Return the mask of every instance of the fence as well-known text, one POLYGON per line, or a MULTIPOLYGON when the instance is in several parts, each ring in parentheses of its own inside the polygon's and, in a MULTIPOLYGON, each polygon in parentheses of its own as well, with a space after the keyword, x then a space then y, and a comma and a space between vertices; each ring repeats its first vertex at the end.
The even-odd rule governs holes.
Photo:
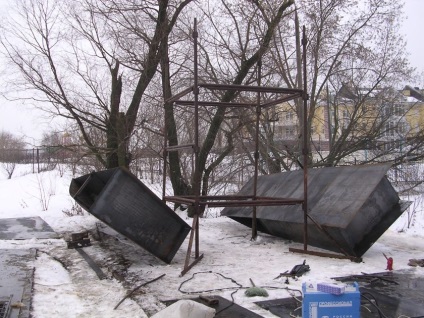
MULTIPOLYGON (((29 149, 0 149, 0 163, 2 168, 11 175, 15 164, 31 164, 33 173, 54 169, 57 164, 71 164, 74 169, 78 169, 77 174, 83 170, 87 173, 93 170, 99 170, 103 167, 98 167, 98 163, 93 157, 84 157, 76 151, 72 151, 62 147, 41 147, 29 149)), ((250 178, 253 173, 248 161, 244 155, 234 155, 220 165, 219 169, 214 170, 211 176, 210 183, 216 185, 223 191, 222 187, 226 188, 230 191, 239 190, 250 178)), ((389 179, 395 186, 400 193, 407 192, 410 190, 421 192, 424 187, 424 162, 406 162, 389 170, 387 175, 389 179)), ((131 170, 138 178, 148 180, 152 183, 160 183, 162 179, 163 162, 161 157, 156 154, 150 153, 138 153, 131 163, 131 170)), ((187 163, 182 164, 183 175, 190 175, 191 171, 190 156, 187 156, 187 163)))
POLYGON ((74 154, 70 151, 63 148, 57 147, 42 147, 44 148, 21 149, 0 149, 0 162, 4 164, 32 164, 33 173, 42 171, 47 169, 49 165, 60 163, 70 162, 74 158, 74 154))

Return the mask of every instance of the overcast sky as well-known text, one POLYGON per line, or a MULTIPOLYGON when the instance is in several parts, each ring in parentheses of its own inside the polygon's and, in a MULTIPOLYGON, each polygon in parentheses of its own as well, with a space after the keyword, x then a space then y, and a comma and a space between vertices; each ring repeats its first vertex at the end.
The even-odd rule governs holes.
MULTIPOLYGON (((41 138, 43 131, 49 131, 54 128, 53 123, 43 118, 41 113, 22 106, 20 102, 9 102, 0 97, 0 131, 4 130, 15 134, 28 136, 27 141, 35 145, 40 144, 36 141, 41 138)), ((417 68, 417 70, 424 74, 424 45, 422 33, 424 29, 424 0, 405 0, 405 12, 408 17, 403 26, 400 32, 406 36, 407 44, 406 48, 410 55, 410 61, 412 66, 417 68)), ((0 0, 0 17, 8 14, 7 13, 6 5, 12 2, 9 0, 0 0)), ((424 87, 424 76, 421 80, 415 83, 405 83, 415 86, 424 87)))
MULTIPOLYGON (((403 25, 402 33, 406 35, 407 45, 407 50, 410 54, 410 59, 412 66, 416 67, 420 72, 424 72, 424 44, 423 40, 424 20, 424 0, 405 0, 405 11, 408 17, 403 25)), ((424 78, 420 83, 415 83, 423 88, 424 84, 424 78)))

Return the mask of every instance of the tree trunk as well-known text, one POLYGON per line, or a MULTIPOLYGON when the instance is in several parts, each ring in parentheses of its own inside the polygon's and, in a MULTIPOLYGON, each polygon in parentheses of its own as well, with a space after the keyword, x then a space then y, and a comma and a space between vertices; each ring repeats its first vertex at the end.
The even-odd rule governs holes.
MULTIPOLYGON (((169 173, 173 190, 175 195, 184 195, 191 194, 191 187, 186 183, 182 177, 180 163, 180 159, 178 151, 167 152, 169 163, 169 173)), ((165 122, 164 133, 166 134, 166 138, 168 142, 168 146, 174 146, 178 145, 178 139, 173 104, 172 102, 164 102, 165 122)), ((169 99, 172 95, 170 80, 168 49, 168 42, 167 39, 162 42, 160 49, 162 57, 160 65, 162 72, 162 85, 164 100, 169 99)), ((178 208, 181 204, 175 204, 174 209, 178 208)))
MULTIPOLYGON (((233 81, 233 84, 237 85, 242 84, 251 69, 263 56, 268 50, 276 28, 277 28, 281 20, 286 9, 292 5, 294 1, 290 0, 284 2, 280 7, 274 19, 268 22, 268 28, 256 52, 248 59, 242 61, 238 72, 233 81)), ((211 124, 204 143, 200 150, 199 157, 199 168, 202 174, 205 170, 208 155, 212 149, 225 115, 226 107, 219 107, 212 119, 211 124)), ((230 102, 235 98, 237 93, 234 91, 227 91, 221 100, 223 102, 230 102)))
POLYGON ((120 115, 119 111, 122 92, 122 78, 118 75, 120 64, 118 60, 117 60, 115 65, 116 66, 110 69, 111 77, 112 81, 110 99, 110 113, 109 118, 106 125, 106 141, 107 151, 106 156, 107 160, 106 161, 107 169, 115 168, 120 166, 120 162, 118 154, 118 151, 120 143, 119 132, 118 134, 119 127, 120 115))
POLYGON ((117 128, 118 143, 117 154, 118 164, 120 167, 124 167, 129 168, 129 164, 131 160, 131 155, 128 151, 128 145, 129 133, 128 135, 125 113, 121 112, 120 112, 118 117, 117 128))

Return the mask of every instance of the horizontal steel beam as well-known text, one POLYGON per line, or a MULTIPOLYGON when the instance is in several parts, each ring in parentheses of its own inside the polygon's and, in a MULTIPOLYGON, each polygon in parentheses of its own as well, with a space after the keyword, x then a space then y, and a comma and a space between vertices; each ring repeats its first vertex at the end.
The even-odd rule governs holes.
MULTIPOLYGON (((211 106, 232 107, 252 107, 257 106, 256 104, 252 103, 243 103, 227 102, 207 101, 198 101, 198 105, 201 106, 211 106)), ((175 104, 183 106, 194 106, 195 102, 194 101, 186 100, 177 100, 179 101, 175 101, 175 104)))
POLYGON ((296 98, 302 97, 302 94, 300 93, 298 94, 296 94, 283 97, 284 98, 277 99, 273 101, 267 102, 263 104, 259 105, 264 108, 265 108, 278 105, 288 101, 292 100, 296 98))
POLYGON ((246 85, 232 85, 222 84, 206 83, 202 83, 204 84, 199 84, 199 88, 200 87, 212 90, 233 90, 240 91, 263 92, 276 93, 287 94, 303 94, 303 90, 299 89, 294 89, 275 87, 254 86, 246 85))
MULTIPOLYGON (((199 196, 199 205, 204 206, 215 207, 240 206, 269 206, 290 205, 294 205, 301 204, 305 201, 303 199, 285 198, 265 197, 241 196, 199 196)), ((169 202, 193 205, 197 202, 194 196, 165 196, 164 200, 169 202)))
POLYGON ((183 149, 194 148, 195 145, 193 144, 187 144, 183 145, 169 146, 164 149, 167 151, 175 151, 183 149))
POLYGON ((194 88, 195 87, 191 86, 190 87, 173 96, 166 100, 165 99, 165 103, 173 102, 186 95, 194 90, 194 88))
POLYGON ((315 251, 305 250, 303 249, 289 248, 290 253, 291 252, 305 254, 323 257, 333 258, 340 259, 349 259, 356 262, 362 262, 362 258, 360 257, 353 256, 349 255, 345 255, 330 253, 321 252, 315 251))

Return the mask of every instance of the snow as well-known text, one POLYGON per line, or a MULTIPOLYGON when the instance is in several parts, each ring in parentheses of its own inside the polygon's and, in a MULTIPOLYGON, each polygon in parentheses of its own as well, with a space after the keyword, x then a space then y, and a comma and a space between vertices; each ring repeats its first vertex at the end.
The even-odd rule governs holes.
MULTIPOLYGON (((335 283, 331 277, 365 273, 382 272, 387 267, 383 253, 394 259, 394 270, 410 269, 420 276, 424 275, 424 268, 407 266, 410 258, 424 258, 424 213, 420 204, 412 204, 410 213, 405 212, 365 254, 361 263, 288 252, 290 247, 302 249, 303 245, 260 233, 259 239, 250 241, 251 233, 250 229, 225 217, 219 217, 219 210, 208 210, 208 218, 200 219, 200 251, 205 257, 184 276, 179 276, 184 265, 188 243, 188 236, 169 266, 123 237, 99 225, 99 221, 85 211, 83 215, 69 216, 75 204, 67 191, 72 177, 68 171, 63 174, 56 170, 32 174, 32 166, 19 166, 10 180, 0 176, 0 218, 41 217, 59 234, 60 239, 0 240, 0 249, 37 249, 37 258, 27 266, 35 268, 33 297, 31 313, 33 317, 149 317, 165 308, 164 300, 196 297, 200 295, 219 295, 231 301, 233 297, 236 303, 264 317, 276 317, 269 312, 257 306, 254 302, 298 295, 302 282, 320 282, 335 283), (72 233, 88 230, 94 235, 99 227, 108 234, 104 234, 101 241, 92 239, 93 246, 83 248, 102 269, 108 278, 101 281, 76 250, 67 248, 65 239, 72 233), (305 261, 311 268, 310 272, 297 279, 290 278, 287 285, 285 277, 277 278, 280 274, 305 261), (247 297, 244 293, 246 288, 251 287, 250 277, 257 286, 265 288, 270 297, 247 297), (164 274, 165 276, 141 288, 114 310, 116 306, 132 289, 164 274)), ((185 216, 185 212, 179 211, 179 215, 191 225, 192 220, 185 216)), ((153 191, 160 193, 160 188, 152 186, 153 191)), ((415 196, 416 202, 421 202, 421 196, 415 196)))

